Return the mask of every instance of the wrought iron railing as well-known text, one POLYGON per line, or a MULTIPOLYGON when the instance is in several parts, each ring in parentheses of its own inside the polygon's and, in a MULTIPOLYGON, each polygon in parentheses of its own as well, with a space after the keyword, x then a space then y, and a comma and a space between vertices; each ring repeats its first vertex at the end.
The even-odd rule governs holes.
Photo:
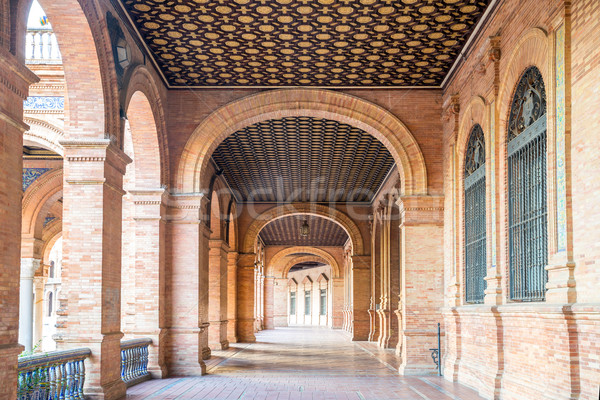
POLYGON ((134 385, 150 378, 150 375, 147 368, 148 366, 148 348, 152 341, 151 339, 146 338, 121 341, 121 379, 129 386, 134 385))
POLYGON ((26 57, 27 63, 48 63, 59 64, 62 62, 57 40, 55 35, 52 30, 46 29, 28 29, 26 35, 26 57))
POLYGON ((84 361, 91 353, 90 349, 86 348, 62 351, 56 351, 33 356, 20 357, 18 361, 18 400, 41 399, 84 399, 83 388, 85 377, 85 370, 84 361))

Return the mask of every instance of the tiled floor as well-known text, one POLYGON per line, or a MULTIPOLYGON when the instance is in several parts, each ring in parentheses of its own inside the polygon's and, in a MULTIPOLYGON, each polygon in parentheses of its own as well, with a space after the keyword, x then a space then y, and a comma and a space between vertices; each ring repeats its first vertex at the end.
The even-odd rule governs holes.
POLYGON ((257 344, 238 344, 226 351, 217 351, 207 365, 209 375, 193 378, 172 378, 145 382, 129 389, 127 398, 131 400, 148 399, 346 399, 362 400, 409 399, 447 399, 462 400, 481 399, 474 391, 458 384, 454 384, 437 377, 402 377, 397 374, 395 360, 388 351, 381 351, 371 344, 350 342, 342 332, 319 328, 307 328, 297 327, 263 331, 257 334, 257 344))

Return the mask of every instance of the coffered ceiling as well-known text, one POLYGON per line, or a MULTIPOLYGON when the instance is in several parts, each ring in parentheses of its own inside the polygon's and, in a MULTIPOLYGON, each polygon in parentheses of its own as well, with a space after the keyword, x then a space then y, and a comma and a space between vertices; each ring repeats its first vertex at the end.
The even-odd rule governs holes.
POLYGON ((248 0, 119 0, 168 82, 173 87, 247 86, 270 87, 293 86, 346 87, 439 86, 448 72, 491 0, 248 0))
POLYGON ((274 220, 268 224, 260 231, 259 236, 265 245, 304 246, 343 246, 349 238, 344 229, 334 222, 324 218, 312 216, 295 215, 274 220), (300 237, 300 227, 304 221, 307 221, 309 226, 309 235, 306 237, 300 237))
POLYGON ((267 202, 370 202, 394 164, 393 157, 381 142, 360 129, 336 121, 306 117, 289 117, 261 122, 247 127, 226 138, 213 153, 214 160, 240 201, 267 202))

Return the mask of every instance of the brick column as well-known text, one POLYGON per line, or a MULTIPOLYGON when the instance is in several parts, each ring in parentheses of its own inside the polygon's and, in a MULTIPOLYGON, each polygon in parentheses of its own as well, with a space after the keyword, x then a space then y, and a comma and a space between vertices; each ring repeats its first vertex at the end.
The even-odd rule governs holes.
POLYGON ((274 329, 274 317, 275 309, 274 311, 275 299, 275 278, 270 276, 269 277, 265 277, 264 282, 265 287, 264 292, 265 308, 264 323, 265 329, 274 329))
POLYGON ((238 342, 236 328, 237 330, 237 270, 238 252, 229 252, 227 256, 227 317, 228 321, 227 326, 227 339, 229 343, 234 343, 238 342))
POLYGON ((400 209, 401 222, 400 226, 402 283, 401 291, 402 307, 401 313, 402 321, 400 332, 402 363, 398 371, 404 375, 431 373, 437 372, 428 349, 437 347, 437 322, 443 323, 441 311, 443 304, 443 197, 431 196, 402 196, 397 203, 400 209))
MULTIPOLYGON (((33 344, 34 346, 40 343, 40 348, 43 332, 43 317, 46 310, 44 308, 44 286, 46 278, 39 276, 35 276, 33 280, 34 284, 35 301, 34 306, 34 316, 33 339, 33 344)), ((41 268, 44 268, 43 264, 41 268)))
POLYGON ((130 190, 134 207, 134 243, 135 255, 134 288, 133 297, 134 319, 132 332, 126 332, 135 338, 147 337, 152 339, 152 344, 149 349, 148 370, 153 378, 161 378, 167 376, 166 362, 165 311, 166 304, 165 295, 166 288, 165 255, 165 241, 166 231, 165 224, 166 208, 165 204, 166 194, 164 189, 148 189, 144 190, 130 190))
POLYGON ((352 337, 352 341, 363 341, 367 340, 369 336, 370 320, 368 312, 370 301, 370 292, 371 256, 367 255, 356 255, 352 257, 352 307, 351 311, 352 337))
POLYGON ((167 255, 169 275, 167 280, 168 308, 167 318, 168 335, 167 366, 170 375, 189 376, 202 375, 207 371, 203 358, 210 355, 207 332, 208 324, 208 242, 210 231, 205 223, 206 217, 203 212, 206 208, 206 198, 201 194, 170 196, 167 212, 167 255))
POLYGON ((19 343, 25 347, 25 351, 31 351, 33 346, 33 321, 34 317, 33 292, 33 282, 34 276, 40 265, 40 260, 33 258, 21 258, 20 281, 20 293, 19 316, 19 343))
POLYGON ((122 184, 125 167, 131 160, 108 139, 91 140, 68 140, 61 142, 65 150, 64 170, 63 235, 63 260, 60 304, 57 311, 57 349, 88 347, 92 350, 92 355, 87 361, 85 385, 86 395, 93 399, 118 399, 125 395, 126 388, 120 377, 120 341, 123 336, 120 329, 121 285, 121 262, 122 184))
POLYGON ((37 77, 32 73, 4 48, 0 46, 0 164, 2 168, 0 179, 0 297, 0 313, 2 321, 0 328, 0 377, 0 398, 16 399, 17 379, 17 357, 24 347, 18 344, 20 267, 21 213, 22 185, 22 157, 23 133, 29 128, 23 122, 23 100, 27 97, 29 84, 39 81, 37 77))
POLYGON ((223 350, 229 348, 229 343, 227 339, 227 303, 228 261, 227 254, 229 247, 226 242, 220 239, 211 239, 209 242, 209 305, 208 313, 209 319, 208 337, 209 341, 209 346, 213 349, 223 350))
POLYGON ((344 278, 333 278, 331 286, 332 290, 331 294, 332 302, 332 328, 337 329, 342 329, 344 321, 344 278))
POLYGON ((254 265, 256 257, 255 253, 247 253, 245 254, 240 254, 237 269, 237 284, 238 288, 237 295, 237 311, 238 315, 237 330, 237 334, 239 342, 255 342, 256 340, 254 333, 255 317, 254 311, 255 291, 255 267, 254 265))
POLYGON ((273 294, 271 300, 267 299, 267 304, 272 303, 273 315, 273 327, 267 326, 267 329, 272 329, 275 327, 283 327, 288 326, 288 313, 289 293, 288 280, 285 278, 273 278, 273 294))

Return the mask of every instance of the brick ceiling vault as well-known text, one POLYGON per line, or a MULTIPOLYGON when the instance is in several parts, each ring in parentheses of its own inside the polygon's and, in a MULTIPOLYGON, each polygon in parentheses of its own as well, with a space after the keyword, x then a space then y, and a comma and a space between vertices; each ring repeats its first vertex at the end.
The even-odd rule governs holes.
POLYGON ((325 218, 312 216, 295 215, 274 220, 268 224, 260 231, 259 236, 265 245, 300 246, 343 246, 349 238, 344 229, 336 223, 325 218), (300 227, 304 221, 307 221, 309 226, 309 235, 306 237, 300 237, 300 227))
POLYGON ((353 87, 440 86, 478 22, 490 4, 491 0, 371 0, 349 1, 323 0, 220 0, 119 0, 171 87, 292 87, 296 86, 353 87))

